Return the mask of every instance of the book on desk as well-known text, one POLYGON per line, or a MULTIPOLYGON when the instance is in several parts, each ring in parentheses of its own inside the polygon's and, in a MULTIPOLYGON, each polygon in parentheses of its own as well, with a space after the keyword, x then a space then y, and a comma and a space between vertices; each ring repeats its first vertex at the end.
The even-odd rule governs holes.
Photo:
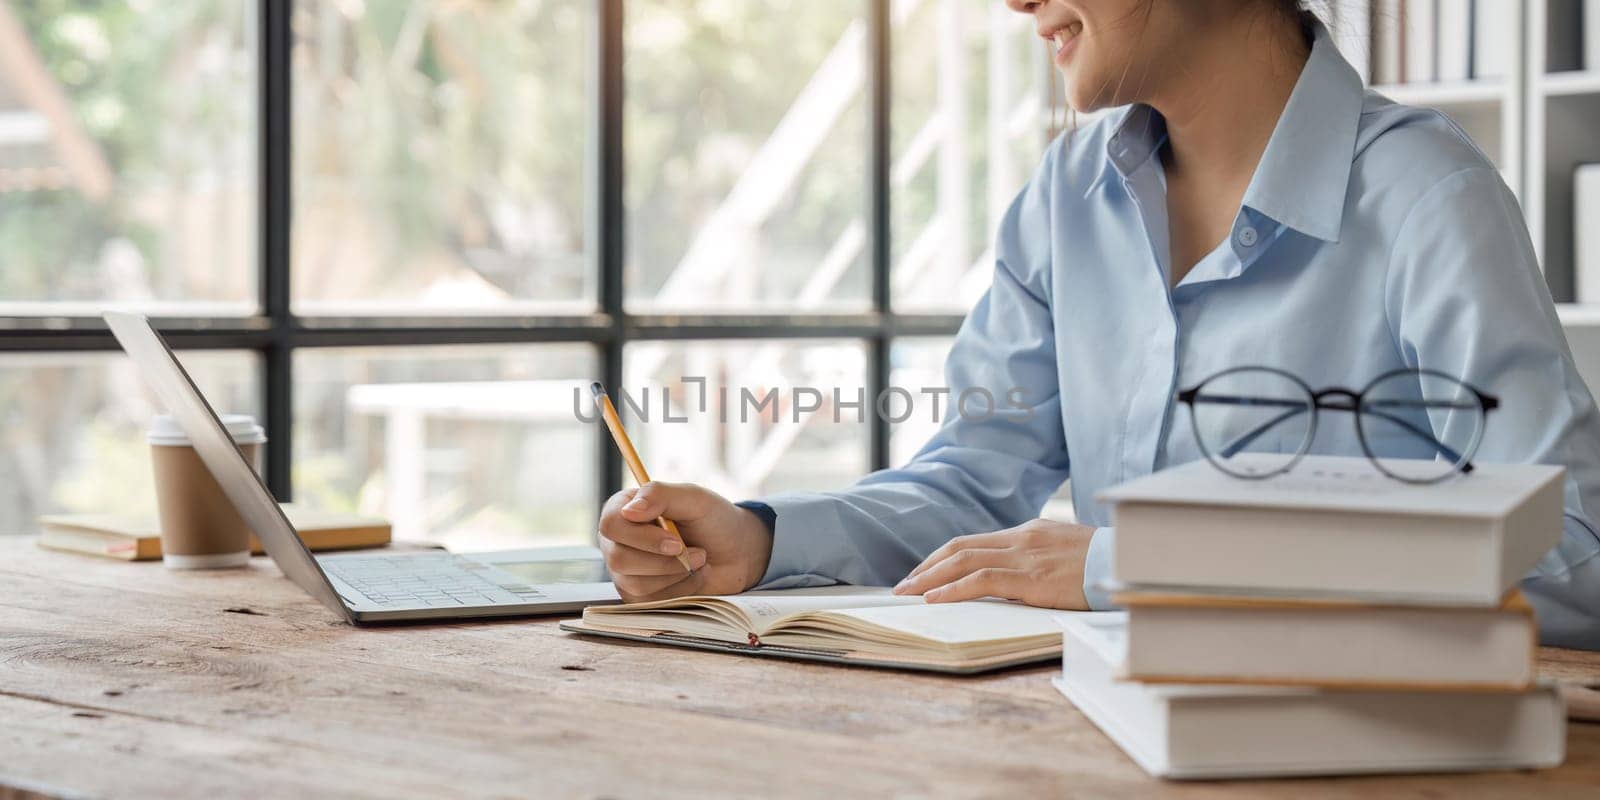
POLYGON ((1061 637, 1055 611, 993 600, 927 605, 920 596, 894 595, 885 587, 834 587, 749 592, 731 597, 694 596, 649 602, 587 608, 582 619, 561 624, 568 632, 748 655, 922 671, 970 674, 1059 658, 1061 637))
MULTIPOLYGON (((160 560, 162 556, 159 524, 153 516, 106 514, 60 514, 40 517, 39 547, 130 561, 160 560)), ((291 503, 282 503, 285 513, 308 548, 314 551, 328 551, 379 547, 391 543, 391 524, 385 519, 365 515, 319 510, 291 503)), ((264 553, 260 543, 252 533, 249 540, 252 554, 259 555, 264 553)))

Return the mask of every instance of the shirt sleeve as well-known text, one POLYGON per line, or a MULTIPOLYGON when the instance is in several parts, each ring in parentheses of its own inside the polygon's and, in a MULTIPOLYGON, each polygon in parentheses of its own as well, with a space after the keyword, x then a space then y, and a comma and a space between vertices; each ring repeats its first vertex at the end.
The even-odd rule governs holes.
POLYGON ((1406 364, 1452 374, 1501 399, 1500 408, 1488 415, 1477 461, 1562 465, 1566 470, 1562 539, 1520 582, 1537 615, 1544 644, 1600 649, 1600 539, 1596 532, 1596 510, 1600 508, 1600 422, 1592 396, 1577 373, 1515 199, 1494 170, 1484 167, 1458 171, 1429 190, 1415 205, 1398 231, 1385 288, 1385 304, 1390 326, 1406 364))
POLYGON ((962 325, 946 364, 945 421, 932 439, 903 467, 875 472, 843 491, 789 494, 762 498, 775 512, 773 552, 761 586, 771 588, 838 582, 862 585, 891 585, 933 551, 954 536, 1007 528, 1037 516, 1047 498, 1067 477, 1069 464, 1062 421, 1049 290, 1050 246, 1050 184, 1059 142, 1001 221, 997 241, 993 284, 962 325))

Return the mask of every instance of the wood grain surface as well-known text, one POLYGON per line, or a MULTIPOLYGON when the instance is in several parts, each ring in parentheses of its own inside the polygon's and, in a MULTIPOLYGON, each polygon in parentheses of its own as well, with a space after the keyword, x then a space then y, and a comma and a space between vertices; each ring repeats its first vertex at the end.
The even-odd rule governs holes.
MULTIPOLYGON (((260 558, 244 571, 170 572, 157 563, 116 562, 40 550, 30 538, 0 538, 0 788, 0 798, 44 796, 187 797, 1057 797, 1435 798, 1600 796, 1600 724, 1570 724, 1567 763, 1556 770, 1465 775, 1178 784, 1151 780, 1050 687, 1045 667, 974 678, 955 678, 774 661, 582 639, 556 631, 554 619, 355 628, 339 622, 260 558)), ((1600 654, 1544 650, 1542 668, 1567 681, 1600 683, 1600 654)))

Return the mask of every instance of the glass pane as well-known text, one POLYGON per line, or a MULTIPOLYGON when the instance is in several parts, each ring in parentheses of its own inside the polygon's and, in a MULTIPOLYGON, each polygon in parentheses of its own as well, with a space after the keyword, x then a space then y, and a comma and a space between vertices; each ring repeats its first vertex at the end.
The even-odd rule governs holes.
POLYGON ((594 349, 586 345, 306 349, 294 355, 295 431, 293 480, 296 500, 317 507, 382 515, 393 521, 396 539, 431 539, 455 549, 475 550, 592 542, 596 513, 595 431, 575 418, 573 392, 588 400, 587 386, 598 372, 594 349))
POLYGON ((867 154, 865 29, 863 0, 770 0, 766 2, 687 2, 683 0, 632 0, 626 11, 626 106, 627 302, 638 309, 858 309, 868 304, 869 282, 865 214, 867 154))
MULTIPOLYGON (((897 404, 890 406, 891 438, 891 463, 895 466, 905 465, 932 437, 941 424, 952 416, 951 400, 943 369, 955 340, 951 337, 908 337, 895 339, 890 351, 890 386, 904 390, 913 400, 909 407, 897 404)), ((1042 517, 1071 522, 1076 520, 1070 490, 1070 482, 1066 482, 1052 495, 1041 512, 1042 517)))
POLYGON ((256 3, 236 0, 186 0, 182 2, 109 3, 86 0, 41 0, 0 4, 0 314, 96 315, 106 301, 156 313, 206 315, 248 314, 256 309, 257 86, 256 3))
POLYGON ((865 397, 866 349, 857 341, 722 341, 632 343, 625 351, 625 384, 611 394, 653 479, 700 483, 735 500, 784 491, 832 489, 848 485, 869 470, 869 402, 851 408, 865 397))
POLYGON ((299 0, 294 8, 294 286, 295 309, 301 313, 357 313, 543 312, 589 310, 596 292, 585 239, 587 104, 589 100, 588 51, 594 4, 588 0, 495 3, 299 0))
MULTIPOLYGON (((153 414, 163 412, 130 361, 121 353, 61 353, 57 354, 0 354, 0 461, 0 534, 37 533, 37 516, 53 513, 155 514, 150 454, 144 437, 153 414)), ((182 351, 179 358, 218 413, 244 413, 261 418, 258 360, 253 353, 232 351, 182 351)))
POLYGON ((891 423, 891 465, 903 466, 929 441, 949 414, 951 398, 945 390, 944 365, 954 341, 950 338, 935 338, 902 338, 895 341, 890 350, 890 385, 906 393, 897 397, 886 416, 891 423))
POLYGON ((891 107, 891 217, 892 287, 895 306, 903 310, 967 310, 989 285, 993 267, 993 240, 999 221, 1042 157, 1047 138, 1049 65, 1029 16, 1012 12, 1001 2, 972 3, 968 0, 927 0, 895 4, 891 107))

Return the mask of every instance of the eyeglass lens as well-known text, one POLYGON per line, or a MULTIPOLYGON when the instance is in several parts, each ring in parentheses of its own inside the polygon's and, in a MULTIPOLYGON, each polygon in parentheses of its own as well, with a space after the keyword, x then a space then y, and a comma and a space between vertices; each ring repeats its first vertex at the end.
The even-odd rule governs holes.
POLYGON ((1395 373, 1378 379, 1363 392, 1357 422, 1365 451, 1383 471, 1402 480, 1424 483, 1439 480, 1458 470, 1472 454, 1483 429, 1484 411, 1475 393, 1461 382, 1447 376, 1424 372, 1395 373))
POLYGON ((1312 433, 1313 399, 1303 384, 1287 374, 1266 369, 1244 368, 1221 373, 1209 379, 1200 387, 1191 406, 1196 438, 1201 448, 1219 469, 1240 477, 1265 477, 1285 470, 1307 445, 1312 433), (1235 456, 1248 453, 1260 455, 1247 460, 1235 460, 1235 456))

